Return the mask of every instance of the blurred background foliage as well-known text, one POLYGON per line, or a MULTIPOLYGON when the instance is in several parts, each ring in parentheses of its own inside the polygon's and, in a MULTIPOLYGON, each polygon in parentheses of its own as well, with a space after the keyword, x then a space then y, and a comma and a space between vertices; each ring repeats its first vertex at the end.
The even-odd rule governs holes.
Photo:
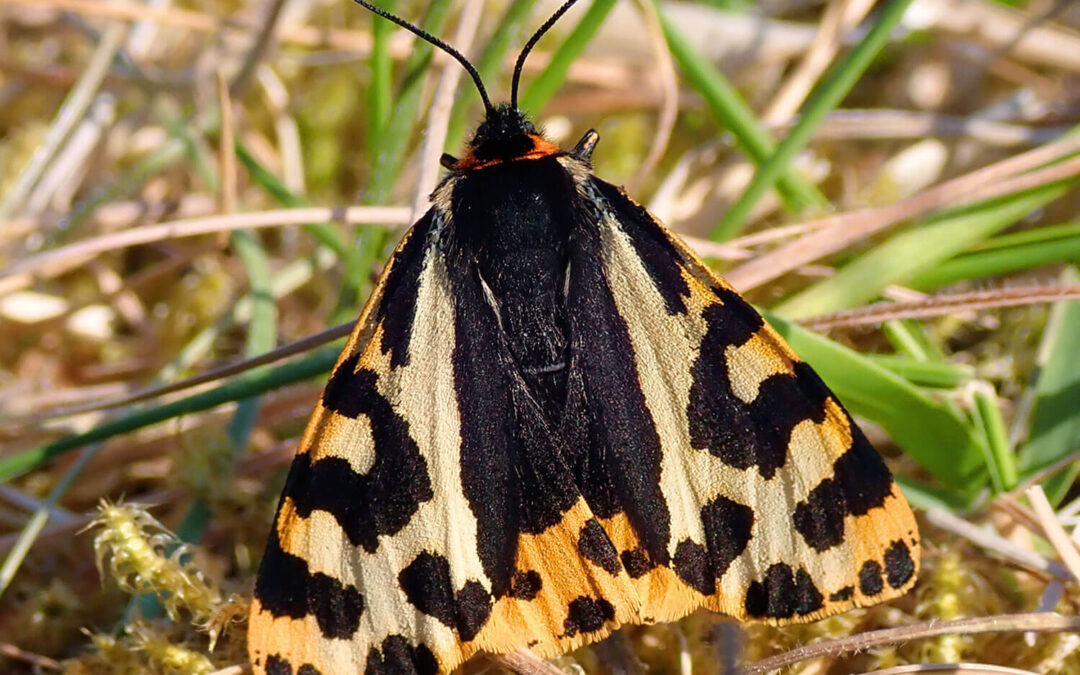
MULTIPOLYGON (((326 329, 354 318, 403 228, 423 208, 440 152, 460 153, 483 108, 469 81, 443 86, 455 63, 347 0, 0 0, 0 555, 0 669, 4 672, 211 672, 243 661, 243 609, 289 458, 342 341, 326 329)), ((746 663, 799 645, 881 627, 1030 611, 1075 613, 1076 587, 1077 455, 1080 450, 1080 306, 1075 264, 1080 258, 1080 140, 1080 5, 1053 0, 799 0, 679 2, 583 0, 540 43, 525 68, 521 104, 557 143, 570 147, 589 127, 599 130, 596 173, 629 189, 762 309, 851 409, 893 467, 923 521, 926 569, 916 592, 898 602, 791 629, 736 628, 713 616, 697 615, 674 626, 636 627, 558 662, 590 672, 720 672, 741 646, 746 663)), ((381 1, 382 5, 456 44, 474 60, 495 100, 508 99, 510 69, 519 47, 558 3, 545 0, 381 1)), ((1076 633, 953 635, 798 663, 793 672, 862 672, 908 663, 979 661, 1047 673, 1080 672, 1076 633)))

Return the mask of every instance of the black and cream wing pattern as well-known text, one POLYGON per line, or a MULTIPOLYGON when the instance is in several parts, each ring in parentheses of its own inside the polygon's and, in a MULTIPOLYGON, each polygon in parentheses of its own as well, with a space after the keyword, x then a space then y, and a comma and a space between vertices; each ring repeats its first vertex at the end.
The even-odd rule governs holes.
POLYGON ((505 653, 524 646, 550 656, 599 639, 622 624, 674 620, 702 607, 743 620, 803 622, 901 595, 914 583, 920 553, 915 520, 885 466, 836 398, 763 319, 676 237, 617 188, 593 176, 587 150, 558 151, 510 106, 491 111, 469 149, 433 195, 433 206, 400 243, 332 373, 290 469, 258 578, 251 613, 249 651, 256 674, 447 673, 478 652, 505 653))

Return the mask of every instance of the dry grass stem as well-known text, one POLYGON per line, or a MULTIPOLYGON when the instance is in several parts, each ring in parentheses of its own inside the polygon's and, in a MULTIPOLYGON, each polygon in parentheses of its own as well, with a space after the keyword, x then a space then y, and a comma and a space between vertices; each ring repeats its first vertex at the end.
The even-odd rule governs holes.
POLYGON ((501 666, 507 668, 520 675, 564 675, 562 670, 527 649, 520 649, 510 653, 498 655, 489 655, 489 659, 501 666))
POLYGON ((1068 616, 1055 613, 1034 612, 1030 613, 1006 614, 946 621, 935 620, 899 627, 872 631, 807 645, 743 666, 743 675, 762 675, 789 665, 820 657, 832 657, 882 646, 946 635, 967 635, 1006 632, 1030 632, 1043 633, 1080 632, 1080 616, 1068 616))
MULTIPOLYGON (((232 100, 227 80, 223 71, 219 69, 217 75, 219 106, 221 113, 221 121, 219 138, 218 157, 220 168, 220 211, 222 215, 234 213, 237 209, 238 199, 238 178, 235 145, 235 127, 232 100)), ((222 232, 219 236, 225 236, 222 232)))
POLYGON ((1060 301, 1080 298, 1080 284, 1041 286, 980 291, 950 295, 931 296, 923 300, 908 302, 886 302, 810 318, 799 323, 814 330, 820 330, 876 324, 898 319, 911 319, 926 318, 985 309, 1060 301))
MULTIPOLYGON (((971 116, 966 117, 932 112, 879 109, 841 110, 832 112, 815 131, 814 140, 919 139, 930 137, 966 137, 987 145, 1003 148, 1051 143, 1066 134, 1073 127, 1056 125, 1036 127, 971 116)), ((778 131, 786 129, 790 124, 782 123, 771 128, 778 131)))
POLYGON ((207 675, 246 675, 252 672, 250 666, 246 663, 241 665, 234 665, 211 672, 207 675))
POLYGON ((666 43, 656 6, 651 1, 642 0, 636 3, 643 20, 657 60, 657 71, 660 77, 661 91, 660 108, 657 120, 657 130, 646 156, 638 170, 628 183, 628 190, 632 192, 653 172, 667 150, 678 115, 679 103, 679 86, 674 62, 666 43))
MULTIPOLYGON (((455 60, 444 53, 437 54, 444 62, 429 112, 426 133, 420 151, 420 169, 414 194, 411 221, 416 222, 429 207, 429 196, 437 182, 440 169, 440 158, 445 148, 450 120, 458 86, 464 71, 455 60)), ((484 3, 480 0, 468 0, 463 8, 456 33, 452 43, 461 54, 467 54, 471 46, 482 16, 484 3)))
POLYGON ((0 643, 0 655, 20 662, 27 663, 44 670, 59 671, 63 669, 62 664, 54 659, 43 656, 26 651, 8 643, 0 643))
POLYGON ((875 3, 871 0, 833 0, 827 4, 814 39, 809 48, 787 79, 778 89, 771 102, 762 114, 762 122, 769 126, 788 122, 797 112, 810 92, 832 62, 839 50, 841 36, 859 24, 875 3))
POLYGON ((71 406, 45 411, 23 419, 14 417, 1 420, 6 423, 41 423, 49 419, 110 409, 145 401, 192 388, 211 382, 247 372, 257 367, 275 362, 297 354, 309 351, 340 338, 347 336, 355 325, 355 321, 350 321, 301 339, 286 344, 262 355, 210 370, 206 372, 165 385, 146 389, 122 396, 85 405, 71 406))
POLYGON ((61 106, 44 140, 32 155, 29 163, 20 173, 14 183, 0 199, 0 219, 19 211, 35 186, 72 131, 88 110, 116 54, 123 42, 128 30, 128 26, 114 25, 106 29, 84 72, 61 106))
MULTIPOLYGON (((114 19, 131 22, 140 21, 152 21, 168 27, 184 29, 196 32, 214 34, 224 31, 255 33, 260 27, 238 22, 232 18, 216 16, 195 11, 167 7, 161 8, 130 2, 109 2, 105 0, 0 0, 0 4, 58 9, 90 17, 114 19)), ((313 48, 329 48, 345 50, 364 56, 370 53, 372 46, 371 33, 341 29, 324 29, 311 26, 282 25, 276 35, 282 42, 297 46, 313 48)), ((400 59, 412 52, 412 37, 402 31, 401 40, 392 40, 390 44, 391 56, 400 59)))
POLYGON ((353 206, 336 208, 316 207, 271 210, 238 214, 220 215, 174 221, 107 234, 44 252, 22 260, 0 271, 0 296, 29 286, 38 280, 58 275, 84 264, 88 259, 105 252, 160 241, 228 231, 297 225, 320 222, 337 222, 350 224, 397 225, 408 223, 411 213, 408 207, 392 207, 353 206))
POLYGON ((1071 159, 1034 172, 1036 167, 1071 156, 1080 151, 1080 138, 1075 135, 1006 159, 883 207, 864 209, 810 221, 815 231, 740 266, 726 275, 732 285, 744 291, 757 287, 803 265, 841 250, 854 243, 900 222, 936 209, 970 203, 1066 178, 1080 172, 1080 158, 1071 159), (1025 176, 1009 178, 1026 171, 1033 171, 1025 176))
POLYGON ((980 0, 925 0, 918 5, 931 15, 933 28, 965 39, 978 41, 1015 59, 1030 61, 1035 64, 1080 72, 1080 34, 1050 25, 1033 24, 1029 14, 993 3, 987 3, 980 0))
POLYGON ((1031 671, 989 664, 969 663, 962 663, 952 664, 942 663, 940 664, 925 664, 900 666, 868 672, 862 675, 902 675, 928 673, 947 673, 957 675, 1037 675, 1031 671))
POLYGON ((1032 508, 1039 521, 1043 532, 1058 553, 1076 581, 1080 582, 1080 554, 1075 543, 1065 531, 1054 510, 1047 499, 1040 485, 1036 485, 1027 489, 1025 493, 1032 508))
POLYGON ((1046 557, 1028 548, 1018 545, 987 528, 978 526, 943 509, 929 506, 923 509, 923 517, 933 525, 963 538, 988 552, 1029 570, 1063 579, 1071 579, 1070 571, 1058 561, 1046 557))

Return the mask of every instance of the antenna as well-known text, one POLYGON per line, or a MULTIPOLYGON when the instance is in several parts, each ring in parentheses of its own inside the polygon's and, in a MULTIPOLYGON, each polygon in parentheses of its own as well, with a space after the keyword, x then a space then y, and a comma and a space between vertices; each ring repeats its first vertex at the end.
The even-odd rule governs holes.
POLYGON ((519 55, 515 66, 512 83, 511 105, 516 110, 518 106, 518 92, 521 73, 527 56, 538 41, 577 0, 567 0, 532 36, 526 44, 519 55))
MULTIPOLYGON (((476 69, 463 54, 442 40, 401 18, 390 13, 371 3, 364 0, 353 0, 358 4, 378 15, 410 31, 423 40, 442 50, 457 60, 466 70, 472 78, 480 94, 487 113, 490 114, 494 109, 480 76, 476 69)), ((541 33, 548 28, 541 29, 541 33)))

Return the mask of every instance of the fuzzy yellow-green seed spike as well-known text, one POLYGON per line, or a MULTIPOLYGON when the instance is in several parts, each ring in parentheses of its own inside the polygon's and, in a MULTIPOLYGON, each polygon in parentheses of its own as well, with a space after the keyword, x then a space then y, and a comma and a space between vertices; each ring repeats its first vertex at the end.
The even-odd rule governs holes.
POLYGON ((110 574, 122 589, 130 593, 155 593, 171 619, 177 620, 181 609, 188 611, 196 621, 204 622, 214 614, 223 602, 220 593, 190 561, 190 550, 146 511, 144 506, 132 503, 112 504, 102 501, 99 516, 90 526, 101 528, 93 540, 98 571, 104 576, 106 562, 110 574))

